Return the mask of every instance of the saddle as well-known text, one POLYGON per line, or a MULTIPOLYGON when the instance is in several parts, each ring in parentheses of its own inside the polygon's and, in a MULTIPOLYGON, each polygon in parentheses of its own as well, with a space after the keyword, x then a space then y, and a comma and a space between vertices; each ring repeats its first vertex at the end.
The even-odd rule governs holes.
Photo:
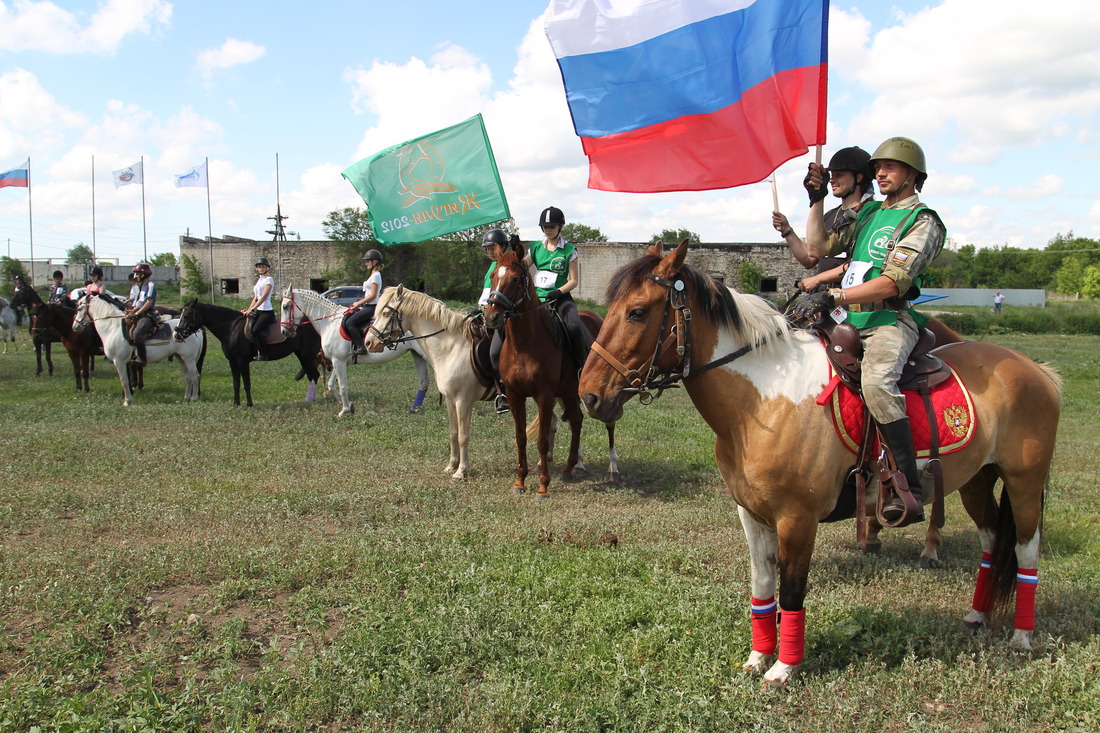
POLYGON ((126 317, 130 327, 124 330, 128 342, 133 346, 134 340, 133 332, 141 318, 147 318, 153 321, 154 326, 145 339, 146 343, 156 340, 162 340, 167 341, 172 339, 174 332, 170 323, 171 317, 157 313, 145 314, 137 318, 126 317))
MULTIPOLYGON (((862 399, 861 375, 862 345, 858 330, 849 323, 836 323, 830 319, 821 319, 810 328, 820 337, 835 374, 816 401, 822 406, 830 401, 839 402, 833 394, 841 383, 859 400, 861 436, 858 443, 857 463, 851 468, 834 510, 822 522, 838 521, 855 515, 857 522, 857 540, 862 547, 866 541, 866 485, 872 475, 877 474, 880 483, 875 512, 882 526, 890 526, 883 517, 883 508, 890 500, 892 493, 896 493, 915 510, 919 508, 907 489, 901 489, 899 482, 904 483, 904 478, 899 472, 885 442, 879 439, 877 427, 862 399)), ((940 457, 940 420, 933 405, 932 392, 935 387, 943 385, 955 376, 949 366, 930 352, 935 346, 935 334, 923 329, 903 368, 898 384, 903 393, 916 392, 923 404, 928 430, 927 467, 934 479, 932 519, 940 529, 944 524, 944 490, 940 457)), ((970 439, 967 431, 965 442, 956 442, 951 450, 959 450, 970 439)), ((834 421, 839 410, 834 407, 834 421)))
POLYGON ((497 375, 492 366, 490 352, 492 337, 492 333, 485 328, 483 322, 479 317, 481 309, 471 308, 467 315, 468 327, 473 338, 470 354, 470 364, 479 384, 486 389, 479 401, 490 400, 497 392, 497 375))
MULTIPOLYGON (((265 344, 274 344, 283 342, 285 339, 281 328, 272 328, 278 323, 274 323, 266 327, 261 343, 265 344)), ((244 338, 250 342, 256 343, 252 333, 252 326, 255 316, 251 313, 246 313, 245 317, 244 338)))

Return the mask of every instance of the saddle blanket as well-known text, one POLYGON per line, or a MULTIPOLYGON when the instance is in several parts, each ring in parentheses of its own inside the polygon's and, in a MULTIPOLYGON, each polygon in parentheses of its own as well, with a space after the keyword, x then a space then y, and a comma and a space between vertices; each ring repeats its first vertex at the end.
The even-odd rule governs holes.
MULTIPOLYGON (((941 455, 958 451, 966 447, 972 439, 976 423, 976 416, 970 394, 952 368, 951 377, 931 390, 931 400, 941 443, 939 451, 941 455)), ((864 428, 864 404, 861 397, 842 383, 834 390, 829 406, 835 429, 847 449, 857 455, 864 428)), ((930 457, 930 428, 928 414, 921 396, 916 390, 905 390, 906 410, 910 422, 917 459, 930 457)), ((830 377, 836 374, 830 364, 830 377)))

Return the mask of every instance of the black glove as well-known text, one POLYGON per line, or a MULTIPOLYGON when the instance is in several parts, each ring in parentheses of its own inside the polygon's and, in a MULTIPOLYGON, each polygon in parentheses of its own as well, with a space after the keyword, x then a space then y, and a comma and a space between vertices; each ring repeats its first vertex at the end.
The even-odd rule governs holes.
POLYGON ((827 169, 822 169, 824 176, 820 188, 815 188, 810 181, 810 174, 808 173, 803 182, 804 187, 808 193, 810 206, 822 200, 826 197, 828 192, 829 174, 827 169))
POLYGON ((560 289, 556 289, 551 291, 546 295, 545 300, 547 302, 551 302, 561 298, 563 294, 560 289))
POLYGON ((510 236, 509 243, 509 248, 513 251, 518 251, 520 244, 520 238, 518 233, 514 233, 510 236))
POLYGON ((819 313, 831 310, 833 306, 833 300, 830 292, 815 292, 801 294, 794 302, 791 307, 791 312, 796 316, 808 320, 814 320, 819 313))

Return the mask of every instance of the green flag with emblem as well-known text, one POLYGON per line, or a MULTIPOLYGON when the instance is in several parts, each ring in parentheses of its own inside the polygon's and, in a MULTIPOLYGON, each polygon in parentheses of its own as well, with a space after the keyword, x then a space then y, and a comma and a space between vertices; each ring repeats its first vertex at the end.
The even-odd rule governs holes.
POLYGON ((385 244, 419 242, 511 217, 482 116, 478 114, 458 124, 386 149, 347 168, 342 174, 354 187, 366 203, 369 222, 377 240, 385 244))

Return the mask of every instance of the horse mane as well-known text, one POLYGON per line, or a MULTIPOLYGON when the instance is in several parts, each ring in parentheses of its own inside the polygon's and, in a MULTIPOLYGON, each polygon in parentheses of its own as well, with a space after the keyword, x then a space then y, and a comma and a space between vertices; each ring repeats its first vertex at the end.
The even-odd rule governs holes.
POLYGON ((318 293, 309 289, 294 289, 293 292, 295 297, 305 301, 312 307, 322 307, 332 314, 334 314, 344 309, 343 307, 333 303, 323 297, 318 293))
MULTIPOLYGON (((778 335, 780 342, 789 343, 791 336, 789 327, 782 314, 763 298, 738 292, 720 284, 707 274, 685 263, 680 267, 679 274, 686 282, 687 305, 696 313, 706 313, 719 328, 729 329, 741 341, 748 344, 774 344, 778 335)), ((640 286, 659 264, 661 257, 653 254, 648 254, 622 267, 612 275, 605 292, 605 302, 610 304, 640 286)))
MULTIPOLYGON (((471 341, 475 340, 473 333, 473 323, 464 313, 449 308, 441 301, 422 292, 405 288, 401 310, 410 316, 437 322, 444 329, 449 332, 459 334, 471 341)), ((384 289, 382 295, 384 297, 396 292, 396 287, 391 286, 384 289)))

